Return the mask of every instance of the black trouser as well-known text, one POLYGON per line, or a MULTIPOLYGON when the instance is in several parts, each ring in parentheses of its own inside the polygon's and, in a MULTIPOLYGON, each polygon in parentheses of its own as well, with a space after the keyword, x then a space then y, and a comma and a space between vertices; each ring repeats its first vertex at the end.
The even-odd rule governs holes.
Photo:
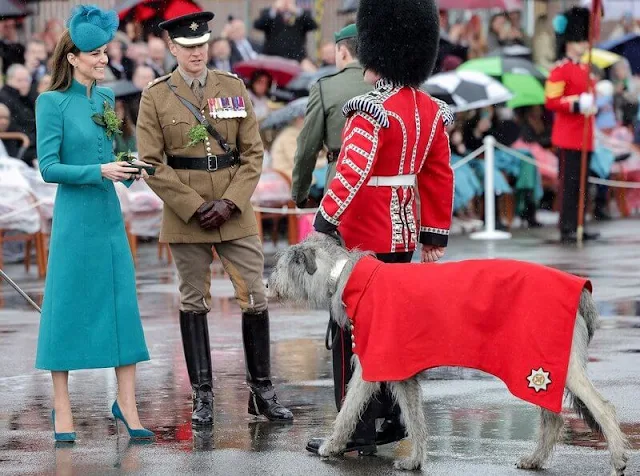
MULTIPOLYGON (((332 350, 333 356, 333 370, 336 407, 339 411, 346 394, 347 385, 352 375, 351 359, 353 355, 350 331, 338 327, 332 320, 332 333, 334 337, 332 350)), ((385 385, 383 384, 380 393, 370 401, 362 416, 353 438, 367 438, 363 433, 371 432, 368 436, 375 438, 375 419, 398 417, 400 413, 385 385)), ((408 263, 412 261, 413 252, 378 254, 377 259, 386 263, 408 263)))
MULTIPOLYGON (((581 167, 581 158, 582 152, 577 150, 558 149, 559 167, 559 183, 561 183, 562 193, 560 196, 560 230, 563 235, 577 232, 578 222, 578 214, 580 187, 581 167)), ((586 211, 588 195, 588 189, 585 185, 584 195, 585 194, 584 206, 586 211)), ((588 153, 586 162, 587 176, 592 153, 588 153)))

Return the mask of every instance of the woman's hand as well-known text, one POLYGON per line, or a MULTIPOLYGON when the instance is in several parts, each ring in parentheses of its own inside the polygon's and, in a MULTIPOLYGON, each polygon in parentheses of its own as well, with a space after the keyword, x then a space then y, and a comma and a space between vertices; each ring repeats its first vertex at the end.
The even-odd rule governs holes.
POLYGON ((141 176, 141 174, 138 174, 138 170, 134 168, 127 166, 125 162, 110 162, 112 163, 102 164, 101 167, 101 171, 102 177, 106 178, 114 182, 124 181, 137 178, 141 176))

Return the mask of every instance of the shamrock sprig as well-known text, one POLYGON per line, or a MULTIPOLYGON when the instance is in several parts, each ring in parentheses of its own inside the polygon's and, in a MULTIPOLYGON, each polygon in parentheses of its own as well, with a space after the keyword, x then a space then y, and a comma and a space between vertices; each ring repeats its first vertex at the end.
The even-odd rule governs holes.
POLYGON ((208 138, 208 134, 207 129, 203 124, 199 124, 192 127, 188 132, 188 137, 191 141, 187 144, 187 148, 188 147, 194 146, 201 142, 205 142, 208 138))
POLYGON ((126 152, 119 152, 116 156, 116 162, 124 161, 128 162, 132 162, 135 158, 130 150, 126 152))
POLYGON ((121 128, 123 120, 119 119, 115 111, 106 100, 104 103, 104 110, 102 114, 96 113, 91 116, 93 121, 97 124, 106 129, 107 138, 112 139, 115 134, 122 134, 121 128))

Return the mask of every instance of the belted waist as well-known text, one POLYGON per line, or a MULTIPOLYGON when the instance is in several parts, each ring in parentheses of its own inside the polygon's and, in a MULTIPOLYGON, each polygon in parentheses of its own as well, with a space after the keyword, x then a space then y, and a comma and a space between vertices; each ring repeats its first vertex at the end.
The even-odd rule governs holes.
POLYGON ((327 161, 328 163, 332 163, 336 161, 339 157, 340 153, 340 149, 336 149, 332 150, 327 151, 327 161))
POLYGON ((416 175, 412 174, 405 175, 385 176, 374 176, 370 178, 367 184, 369 186, 414 186, 416 183, 416 175))
POLYGON ((240 162, 237 150, 228 153, 203 157, 189 157, 183 156, 167 155, 167 165, 175 169, 198 170, 203 170, 211 172, 241 164, 240 162))

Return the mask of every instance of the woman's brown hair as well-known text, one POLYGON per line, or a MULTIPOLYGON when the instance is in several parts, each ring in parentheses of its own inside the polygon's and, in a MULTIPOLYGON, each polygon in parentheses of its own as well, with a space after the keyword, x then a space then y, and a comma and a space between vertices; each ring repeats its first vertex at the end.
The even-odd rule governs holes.
POLYGON ((51 62, 52 67, 51 84, 48 90, 51 91, 66 90, 71 86, 73 78, 73 66, 68 62, 67 55, 71 53, 78 55, 80 51, 73 42, 70 36, 68 28, 62 35, 55 48, 51 62))

